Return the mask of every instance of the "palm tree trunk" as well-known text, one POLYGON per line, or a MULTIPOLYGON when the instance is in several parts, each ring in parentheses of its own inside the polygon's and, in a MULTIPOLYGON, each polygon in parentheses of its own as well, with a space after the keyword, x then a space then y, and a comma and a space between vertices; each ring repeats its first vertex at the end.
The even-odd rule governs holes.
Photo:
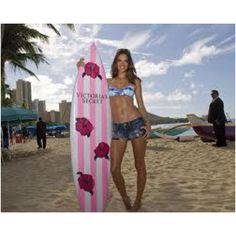
POLYGON ((2 59, 1 61, 1 101, 3 102, 5 98, 5 69, 4 65, 5 63, 2 59))
MULTIPOLYGON (((5 61, 4 63, 3 58, 1 58, 1 100, 2 102, 5 98, 5 72, 4 67, 5 61)), ((1 50, 2 48, 2 44, 4 33, 5 28, 5 24, 1 24, 1 50)))
POLYGON ((4 37, 5 24, 1 24, 1 44, 2 46, 3 35, 4 37))

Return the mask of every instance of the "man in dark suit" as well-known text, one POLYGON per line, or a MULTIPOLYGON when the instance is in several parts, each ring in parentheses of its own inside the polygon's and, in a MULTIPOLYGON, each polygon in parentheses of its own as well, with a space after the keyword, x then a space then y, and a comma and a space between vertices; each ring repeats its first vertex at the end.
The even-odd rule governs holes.
POLYGON ((219 147, 223 146, 227 146, 226 142, 225 131, 225 124, 227 120, 224 111, 224 105, 223 101, 219 98, 219 92, 216 90, 212 90, 211 93, 211 95, 213 99, 211 103, 210 103, 208 115, 208 122, 213 124, 213 127, 215 134, 217 142, 213 146, 219 147))
POLYGON ((43 142, 43 149, 47 148, 46 147, 46 124, 43 120, 42 122, 42 118, 40 117, 39 116, 39 120, 36 125, 36 131, 37 139, 38 149, 42 148, 42 146, 41 139, 43 142))

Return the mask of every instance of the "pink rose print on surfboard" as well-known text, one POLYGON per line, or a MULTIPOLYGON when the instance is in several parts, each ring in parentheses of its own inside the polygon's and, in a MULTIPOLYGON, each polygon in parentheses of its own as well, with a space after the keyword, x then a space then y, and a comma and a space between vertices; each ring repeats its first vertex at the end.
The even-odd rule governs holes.
POLYGON ((96 46, 93 42, 89 47, 88 51, 88 55, 85 59, 85 65, 78 68, 78 72, 75 83, 72 98, 70 125, 71 158, 73 175, 79 207, 81 211, 90 212, 99 212, 104 211, 107 203, 108 185, 110 163, 109 156, 111 137, 111 119, 110 106, 104 67, 97 50, 96 46))
POLYGON ((80 176, 78 179, 78 181, 80 189, 84 189, 83 190, 88 192, 93 195, 93 190, 95 183, 93 178, 92 175, 84 174, 81 172, 77 172, 78 176, 79 174, 80 176))
POLYGON ((90 136, 90 135, 92 131, 94 128, 90 121, 87 119, 83 117, 81 118, 76 118, 76 130, 83 136, 91 137, 90 136))
POLYGON ((94 79, 97 77, 100 79, 102 79, 102 76, 100 74, 100 69, 98 65, 94 63, 90 62, 88 62, 87 64, 86 62, 84 69, 84 73, 82 75, 83 78, 85 75, 89 76, 94 79))
POLYGON ((110 149, 108 144, 103 142, 99 143, 99 144, 94 151, 95 153, 95 161, 99 156, 99 158, 103 158, 104 157, 105 159, 109 159, 109 158, 108 154, 110 149))

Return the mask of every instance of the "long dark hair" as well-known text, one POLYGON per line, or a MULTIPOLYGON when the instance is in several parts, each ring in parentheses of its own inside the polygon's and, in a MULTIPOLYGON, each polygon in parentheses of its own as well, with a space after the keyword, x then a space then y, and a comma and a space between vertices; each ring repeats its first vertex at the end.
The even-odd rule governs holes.
POLYGON ((118 49, 114 58, 111 68, 111 72, 112 78, 113 78, 117 77, 118 73, 117 65, 117 61, 118 57, 122 54, 126 55, 128 59, 128 63, 127 78, 130 83, 135 84, 135 79, 139 79, 140 80, 137 76, 133 61, 131 55, 130 51, 127 49, 118 49))

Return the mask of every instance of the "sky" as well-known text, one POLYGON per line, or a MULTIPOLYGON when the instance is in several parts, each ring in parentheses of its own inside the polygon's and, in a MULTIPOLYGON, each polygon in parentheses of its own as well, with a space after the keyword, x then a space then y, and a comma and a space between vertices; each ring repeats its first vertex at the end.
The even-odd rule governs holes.
POLYGON ((65 25, 55 25, 61 33, 61 38, 44 25, 31 24, 30 27, 37 29, 41 32, 50 36, 49 44, 37 41, 50 64, 40 64, 38 70, 34 65, 26 64, 29 68, 33 70, 40 80, 21 72, 14 72, 9 64, 6 65, 7 82, 12 88, 16 88, 16 80, 23 79, 31 82, 32 90, 32 99, 46 100, 46 110, 59 110, 59 101, 64 100, 71 101, 73 86, 77 75, 76 62, 82 57, 87 58, 88 48, 91 42, 95 41, 106 70, 107 77, 109 77, 110 67, 116 52, 117 48, 127 48, 131 50, 138 76, 142 79, 142 92, 145 106, 148 112, 161 116, 178 117, 185 117, 189 113, 194 113, 198 115, 206 115, 211 101, 210 90, 215 89, 219 90, 220 96, 224 100, 225 110, 231 118, 235 118, 235 24, 110 24, 81 24, 75 25, 75 32, 70 31, 65 25))

